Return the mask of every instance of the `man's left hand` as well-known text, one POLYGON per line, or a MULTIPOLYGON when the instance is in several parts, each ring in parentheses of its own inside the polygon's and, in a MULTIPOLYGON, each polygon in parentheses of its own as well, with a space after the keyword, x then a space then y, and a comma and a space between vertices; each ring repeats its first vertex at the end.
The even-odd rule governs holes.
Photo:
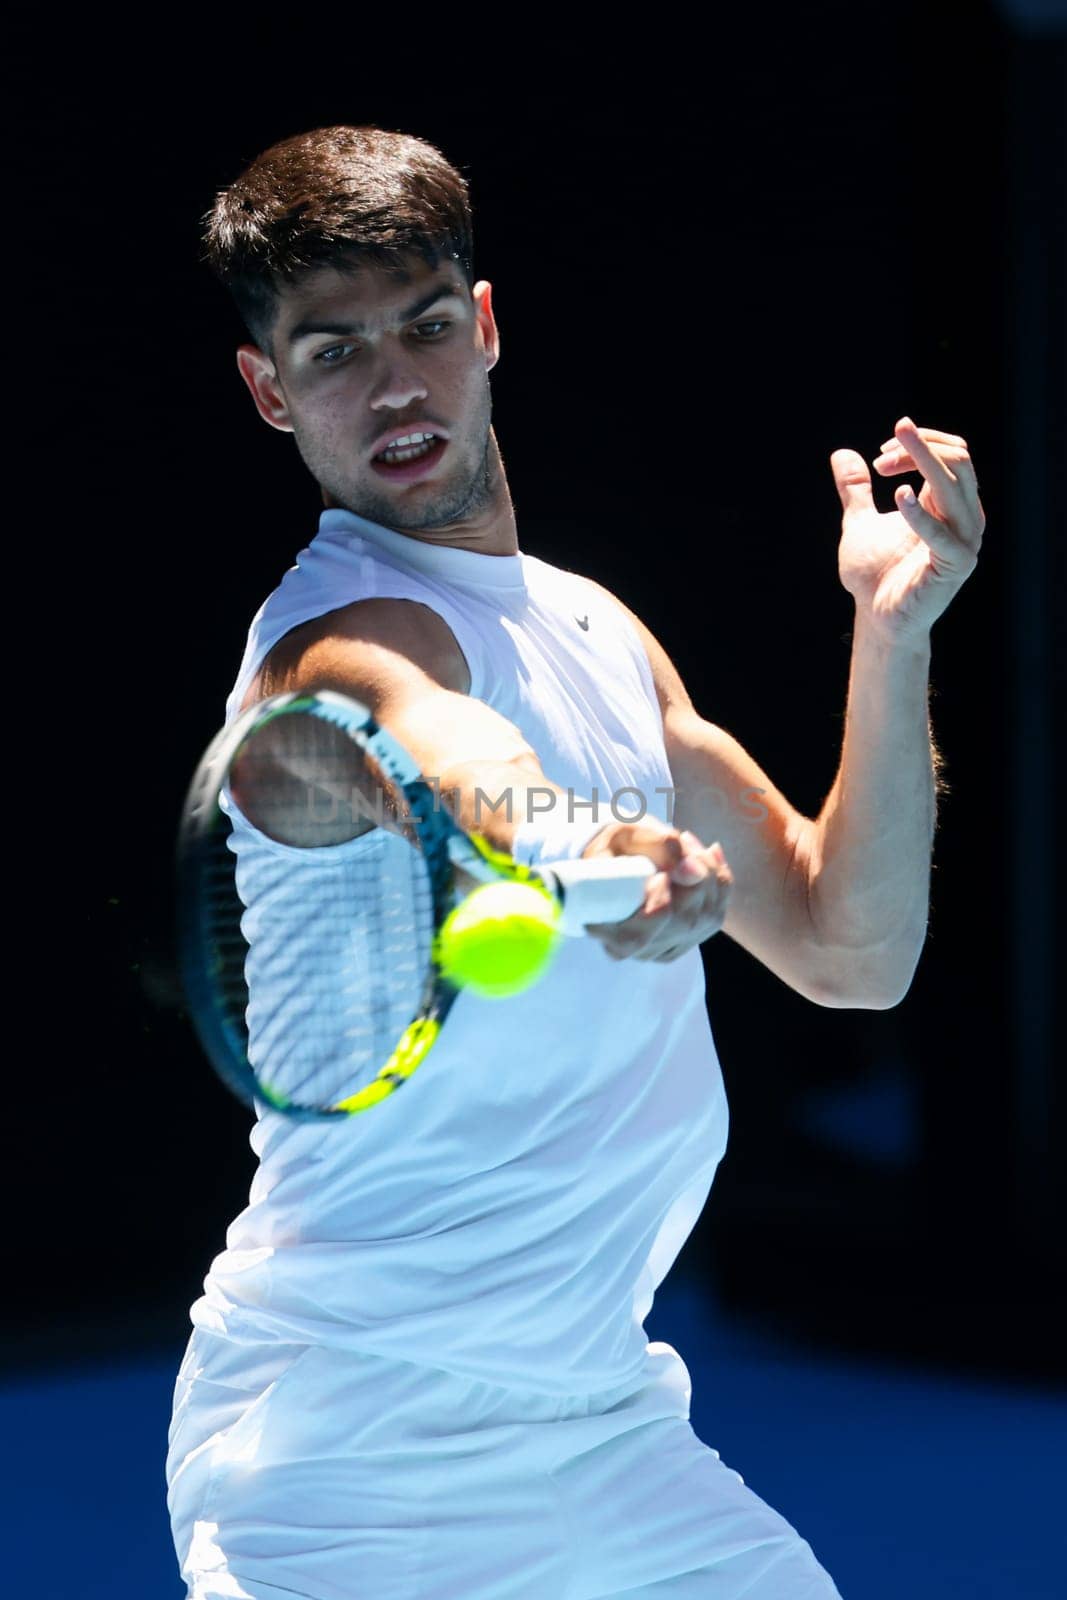
POLYGON ((843 530, 838 553, 841 582, 879 631, 893 642, 927 642, 931 627, 976 566, 986 520, 966 442, 958 436, 918 426, 904 416, 872 465, 883 477, 918 472, 925 479, 917 498, 909 485, 900 485, 895 494, 897 511, 881 514, 874 505, 870 474, 862 456, 850 449, 836 450, 829 458, 843 506, 843 530))

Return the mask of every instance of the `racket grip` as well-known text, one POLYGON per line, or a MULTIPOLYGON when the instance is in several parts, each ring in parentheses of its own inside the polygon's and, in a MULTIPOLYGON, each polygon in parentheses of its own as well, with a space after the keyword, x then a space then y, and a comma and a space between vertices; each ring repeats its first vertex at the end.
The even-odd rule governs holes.
POLYGON ((643 904, 646 879, 657 870, 652 861, 641 855, 623 855, 561 861, 538 868, 539 874, 561 899, 562 908, 558 926, 560 932, 569 936, 583 935, 586 925, 623 921, 643 904))

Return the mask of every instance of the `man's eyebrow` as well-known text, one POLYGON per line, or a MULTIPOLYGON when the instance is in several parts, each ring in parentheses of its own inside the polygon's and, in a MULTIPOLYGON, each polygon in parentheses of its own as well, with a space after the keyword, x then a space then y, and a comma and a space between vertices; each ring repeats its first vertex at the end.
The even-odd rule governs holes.
MULTIPOLYGON (((288 341, 291 346, 304 337, 315 334, 342 336, 365 333, 365 324, 358 322, 324 321, 312 316, 298 322, 289 333, 288 341)), ((461 298, 461 291, 458 286, 450 283, 436 286, 432 291, 400 314, 400 321, 405 323, 418 316, 444 298, 461 298)))

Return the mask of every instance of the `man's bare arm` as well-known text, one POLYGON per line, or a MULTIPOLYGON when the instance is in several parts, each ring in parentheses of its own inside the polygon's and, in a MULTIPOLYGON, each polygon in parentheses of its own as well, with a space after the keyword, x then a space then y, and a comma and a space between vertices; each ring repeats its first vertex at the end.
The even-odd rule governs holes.
POLYGON ((510 851, 516 825, 524 815, 528 788, 564 792, 544 775, 538 758, 512 723, 481 701, 469 697, 469 669, 452 631, 433 609, 409 600, 369 599, 353 603, 292 631, 270 653, 244 704, 274 693, 329 688, 359 698, 417 761, 425 778, 437 783, 462 828, 482 833, 495 848, 510 851), (511 806, 494 809, 481 796, 492 798, 510 794, 511 806))
MULTIPOLYGON (((818 824, 795 809, 764 770, 729 732, 703 718, 695 708, 677 670, 658 640, 632 611, 600 585, 595 586, 617 604, 634 626, 647 652, 663 719, 667 754, 674 785, 674 823, 700 837, 720 840, 733 876, 733 887, 722 930, 795 991, 818 1004, 838 1008, 880 1009, 899 998, 854 944, 835 944, 814 916, 812 878, 819 840, 818 824)), ((892 987, 897 981, 895 966, 889 974, 892 987)))
MULTIPOLYGON (((436 781, 461 827, 483 834, 494 847, 512 853, 517 829, 531 811, 540 811, 551 794, 567 815, 568 793, 544 773, 537 755, 512 723, 469 693, 470 677, 466 662, 450 628, 432 609, 408 600, 372 599, 353 603, 292 631, 270 654, 243 704, 275 693, 329 688, 359 698, 412 755, 427 779, 436 781)), ((719 929, 731 875, 704 850, 701 841, 651 818, 635 824, 610 823, 601 829, 585 854, 645 854, 661 869, 648 882, 644 907, 624 924, 596 932, 610 956, 669 961, 719 929)))

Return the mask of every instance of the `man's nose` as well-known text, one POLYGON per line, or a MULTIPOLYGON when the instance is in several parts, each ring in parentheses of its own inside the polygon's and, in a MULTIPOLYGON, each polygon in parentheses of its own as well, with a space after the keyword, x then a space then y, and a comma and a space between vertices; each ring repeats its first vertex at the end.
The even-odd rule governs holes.
POLYGON ((428 387, 417 365, 407 353, 399 350, 382 351, 372 389, 370 402, 373 408, 401 411, 411 404, 427 397, 428 387))

